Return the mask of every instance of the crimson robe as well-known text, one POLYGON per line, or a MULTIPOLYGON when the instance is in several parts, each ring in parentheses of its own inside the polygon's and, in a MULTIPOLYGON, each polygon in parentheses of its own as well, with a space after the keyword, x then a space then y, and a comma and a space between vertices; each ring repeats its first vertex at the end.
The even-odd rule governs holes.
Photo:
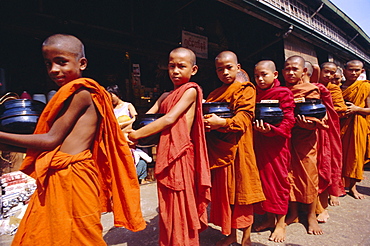
POLYGON ((340 137, 340 124, 339 117, 334 105, 330 91, 323 84, 315 83, 315 85, 319 87, 322 101, 326 108, 328 129, 318 129, 318 160, 319 182, 319 188, 318 192, 321 193, 327 189, 330 195, 337 196, 341 196, 345 193, 341 178, 342 162, 342 143, 340 137))
POLYGON ((283 111, 284 115, 283 121, 278 126, 270 125, 271 131, 267 133, 262 133, 254 130, 254 147, 263 189, 266 198, 267 199, 256 206, 266 212, 285 215, 288 211, 288 207, 290 186, 288 179, 288 170, 291 160, 290 147, 291 130, 295 123, 294 112, 294 108, 295 106, 292 93, 288 88, 280 86, 280 83, 276 78, 273 87, 264 91, 257 86, 257 102, 264 100, 279 100, 280 107, 283 111))
POLYGON ((157 149, 157 155, 155 171, 158 189, 159 215, 160 234, 159 241, 160 245, 199 245, 199 240, 198 233, 208 227, 207 211, 206 208, 211 199, 210 194, 210 186, 211 186, 209 165, 206 146, 203 120, 202 105, 202 92, 200 86, 193 82, 188 82, 171 92, 161 103, 159 113, 166 113, 170 111, 182 97, 186 90, 194 87, 197 91, 196 110, 193 125, 189 133, 185 113, 171 126, 162 131, 157 149))

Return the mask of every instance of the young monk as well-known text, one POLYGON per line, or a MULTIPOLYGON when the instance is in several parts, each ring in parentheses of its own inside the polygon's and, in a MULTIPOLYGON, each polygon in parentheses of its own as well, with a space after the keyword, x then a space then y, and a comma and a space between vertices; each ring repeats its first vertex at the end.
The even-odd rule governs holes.
POLYGON ((267 221, 255 229, 258 231, 265 228, 274 227, 274 231, 269 239, 275 242, 281 242, 285 241, 286 235, 285 226, 285 218, 288 211, 288 207, 290 187, 288 180, 288 169, 291 160, 290 147, 291 130, 295 123, 294 112, 293 113, 294 105, 293 94, 288 88, 280 86, 280 81, 277 79, 278 75, 274 62, 269 60, 264 60, 257 63, 254 70, 254 76, 257 86, 257 103, 266 100, 276 100, 279 102, 284 114, 283 122, 276 126, 267 123, 262 120, 256 120, 254 126, 254 147, 256 154, 257 164, 259 169, 262 185, 266 200, 258 204, 267 214, 267 221))
MULTIPOLYGON (((318 182, 317 155, 317 138, 316 136, 318 127, 327 127, 323 121, 313 117, 306 117, 303 115, 296 115, 296 124, 293 128, 291 141, 292 145, 292 152, 291 169, 289 173, 289 177, 291 185, 289 212, 286 220, 288 224, 293 222, 298 216, 298 203, 307 204, 308 234, 319 235, 324 233, 317 223, 315 211, 316 207, 318 192, 318 182)), ((284 65, 283 74, 285 80, 288 88, 292 91, 295 99, 300 99, 304 98, 311 99, 320 99, 320 89, 316 86, 310 83, 305 83, 302 78, 307 69, 304 66, 304 59, 299 56, 292 56, 287 59, 284 65)))
POLYGON ((330 82, 333 84, 337 84, 335 85, 341 86, 342 84, 343 72, 342 68, 338 67, 337 66, 337 70, 332 81, 330 82))
POLYGON ((312 64, 311 62, 307 61, 305 61, 305 68, 308 70, 304 73, 303 77, 303 81, 306 83, 318 83, 320 74, 320 67, 316 64, 312 64))
POLYGON ((362 61, 356 60, 351 60, 345 64, 344 73, 346 80, 342 86, 343 97, 347 104, 346 117, 341 119, 341 136, 343 147, 343 175, 346 180, 346 187, 348 187, 350 195, 357 199, 363 199, 366 197, 357 191, 356 183, 361 181, 363 178, 363 170, 366 157, 367 144, 369 131, 368 129, 370 110, 370 80, 356 80, 364 70, 362 61))
POLYGON ((198 233, 207 227, 207 214, 206 207, 210 200, 210 188, 211 184, 202 113, 202 92, 200 86, 190 80, 191 76, 196 74, 198 69, 196 62, 195 54, 190 50, 185 48, 177 48, 170 52, 168 66, 169 74, 174 86, 174 91, 164 93, 147 113, 162 113, 166 115, 135 131, 129 132, 129 138, 133 141, 161 132, 159 143, 157 149, 157 156, 155 170, 158 188, 159 218, 160 235, 159 240, 159 245, 199 245, 199 238, 198 233))
POLYGON ((210 222, 221 227, 223 235, 229 235, 217 243, 217 245, 229 245, 237 241, 237 229, 243 229, 242 245, 251 245, 250 233, 253 220, 253 203, 259 202, 265 199, 261 185, 253 148, 253 143, 252 139, 253 135, 252 121, 255 107, 255 88, 251 82, 240 82, 235 80, 240 69, 236 54, 230 51, 223 51, 215 58, 216 71, 219 79, 223 82, 222 86, 211 92, 206 100, 208 102, 228 102, 230 108, 235 115, 231 118, 220 118, 216 114, 206 115, 204 121, 207 131, 207 144, 211 167, 212 183, 212 199, 210 217, 210 222))
POLYGON ((80 40, 73 36, 57 34, 46 39, 42 46, 42 51, 48 73, 50 77, 60 88, 47 105, 40 117, 34 134, 26 135, 13 134, 0 132, 0 142, 27 149, 27 155, 20 170, 36 179, 37 183, 37 189, 33 195, 13 241, 12 245, 106 245, 102 236, 102 226, 100 222, 101 213, 113 210, 115 218, 115 226, 123 226, 128 229, 135 231, 144 229, 145 225, 140 208, 140 192, 135 169, 129 148, 114 116, 109 93, 94 80, 81 77, 87 65, 83 45, 80 40))
POLYGON ((321 98, 323 103, 326 107, 327 117, 327 123, 330 129, 318 129, 318 158, 319 180, 319 199, 317 205, 317 220, 322 223, 327 222, 329 215, 327 208, 329 204, 327 200, 330 195, 330 204, 335 206, 339 205, 339 201, 338 197, 345 194, 341 179, 342 161, 342 145, 340 137, 340 126, 338 112, 336 110, 335 105, 344 104, 340 89, 337 85, 331 83, 337 70, 337 65, 331 62, 326 62, 321 65, 320 80, 319 78, 320 84, 314 84, 320 88, 321 98))

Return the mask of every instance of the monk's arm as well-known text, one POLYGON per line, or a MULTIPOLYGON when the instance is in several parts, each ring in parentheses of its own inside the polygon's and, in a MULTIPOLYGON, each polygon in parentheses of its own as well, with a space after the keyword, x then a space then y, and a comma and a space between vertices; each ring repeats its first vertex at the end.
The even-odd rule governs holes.
POLYGON ((14 134, 10 133, 0 132, 0 143, 11 145, 23 148, 29 148, 43 150, 51 150, 60 145, 69 133, 75 124, 78 119, 83 113, 92 103, 91 94, 86 90, 83 89, 78 91, 67 100, 67 102, 48 132, 44 134, 14 134))
POLYGON ((129 134, 129 139, 133 141, 155 134, 169 127, 177 121, 179 117, 191 107, 196 101, 197 96, 197 92, 195 88, 188 88, 184 93, 181 98, 171 110, 163 116, 151 123, 135 131, 131 131, 129 134))
POLYGON ((157 100, 154 104, 146 113, 147 114, 154 114, 159 112, 160 106, 163 100, 168 96, 169 92, 165 92, 167 93, 163 93, 157 100))
POLYGON ((370 115, 370 94, 369 94, 366 99, 366 106, 362 108, 362 107, 357 106, 352 103, 348 102, 346 103, 347 105, 347 109, 346 113, 349 114, 355 113, 363 115, 370 115))

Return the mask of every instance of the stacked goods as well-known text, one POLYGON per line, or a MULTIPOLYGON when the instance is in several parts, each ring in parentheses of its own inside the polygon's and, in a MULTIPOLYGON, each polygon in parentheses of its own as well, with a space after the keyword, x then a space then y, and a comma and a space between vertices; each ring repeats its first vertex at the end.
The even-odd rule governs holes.
POLYGON ((20 220, 24 212, 30 197, 36 189, 36 183, 34 179, 19 171, 3 174, 0 179, 1 186, 2 190, 1 202, 0 225, 0 234, 10 234, 14 232, 17 228, 20 220))

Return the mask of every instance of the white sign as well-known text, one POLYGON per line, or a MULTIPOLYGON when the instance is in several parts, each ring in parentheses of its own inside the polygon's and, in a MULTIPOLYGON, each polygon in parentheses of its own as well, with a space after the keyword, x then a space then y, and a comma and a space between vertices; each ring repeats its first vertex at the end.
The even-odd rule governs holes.
POLYGON ((186 31, 182 30, 182 47, 184 47, 190 49, 195 53, 197 57, 201 58, 208 59, 208 38, 204 36, 193 33, 186 31))

